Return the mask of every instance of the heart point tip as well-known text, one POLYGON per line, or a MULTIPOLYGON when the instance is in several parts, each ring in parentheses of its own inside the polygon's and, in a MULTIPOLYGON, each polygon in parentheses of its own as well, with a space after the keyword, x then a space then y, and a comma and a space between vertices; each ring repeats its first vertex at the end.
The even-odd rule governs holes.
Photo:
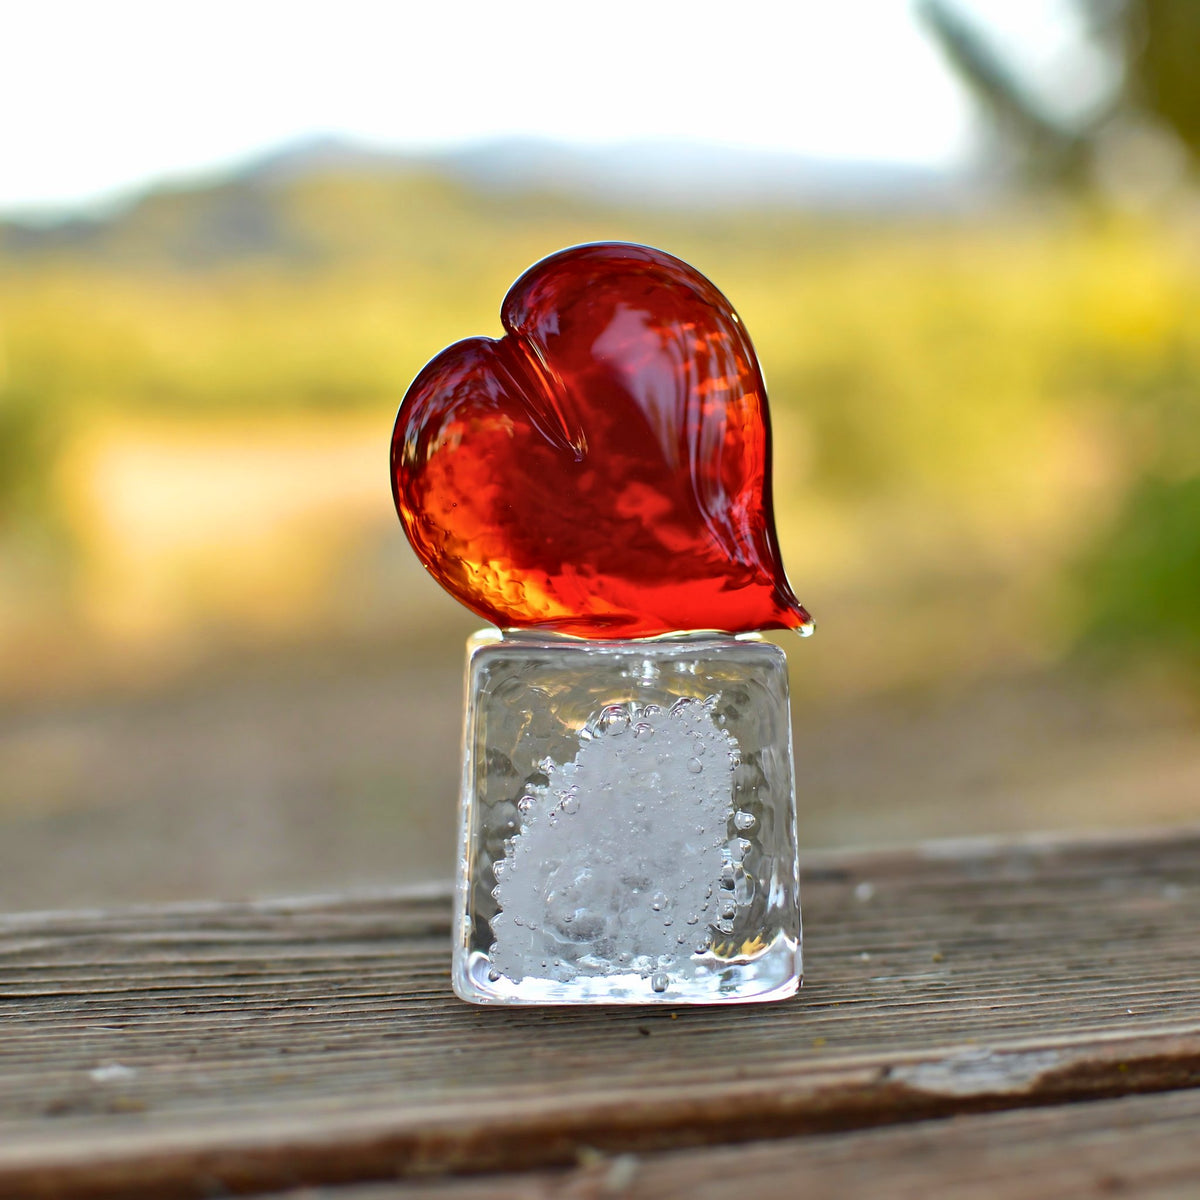
POLYGON ((815 630, 815 622, 811 616, 804 607, 797 603, 793 603, 788 606, 783 623, 785 628, 791 629, 801 637, 806 638, 811 636, 815 630))

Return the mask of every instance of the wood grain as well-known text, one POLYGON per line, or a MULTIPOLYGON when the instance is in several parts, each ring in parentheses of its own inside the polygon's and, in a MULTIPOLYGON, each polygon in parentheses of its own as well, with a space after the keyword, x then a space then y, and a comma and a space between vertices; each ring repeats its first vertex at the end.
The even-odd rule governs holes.
POLYGON ((1143 1200, 1194 1200, 1200 1190, 1200 1090, 924 1121, 887 1128, 647 1155, 582 1153, 576 1167, 446 1180, 357 1185, 276 1193, 270 1200, 471 1200, 597 1200, 618 1195, 626 1200, 729 1200, 731 1195, 758 1199, 806 1197, 869 1200, 1049 1200, 1128 1196, 1143 1200))
POLYGON ((797 1138, 893 1123, 1194 1087, 1200 1080, 1200 831, 1134 839, 937 844, 908 852, 814 855, 804 874, 807 984, 799 998, 779 1005, 699 1009, 476 1010, 453 999, 448 984, 448 898, 444 891, 95 913, 47 913, 0 918, 0 1197, 185 1197, 397 1178, 572 1166, 581 1154, 646 1154, 686 1147, 797 1138))

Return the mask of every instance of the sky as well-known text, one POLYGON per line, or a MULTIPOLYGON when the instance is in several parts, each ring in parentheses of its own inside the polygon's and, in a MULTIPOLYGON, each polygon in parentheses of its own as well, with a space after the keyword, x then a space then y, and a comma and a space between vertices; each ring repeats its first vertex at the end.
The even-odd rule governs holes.
MULTIPOLYGON (((533 0, 502 3, 468 0, 210 1, 196 6, 149 0, 40 0, 5 8, 0 56, 0 212, 25 212, 102 202, 156 182, 212 172, 305 137, 333 134, 400 150, 445 149, 498 137, 539 137, 583 145, 669 138, 745 146, 806 156, 954 167, 970 155, 974 123, 969 101, 905 0, 533 0)), ((1064 0, 970 0, 965 4, 1001 20, 1000 34, 1042 44, 1064 0)))

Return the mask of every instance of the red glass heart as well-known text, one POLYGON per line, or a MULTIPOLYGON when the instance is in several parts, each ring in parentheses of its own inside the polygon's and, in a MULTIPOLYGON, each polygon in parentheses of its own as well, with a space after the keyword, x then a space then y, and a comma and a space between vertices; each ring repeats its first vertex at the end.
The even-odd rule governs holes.
POLYGON ((391 459, 394 496, 405 532, 423 563, 445 589, 482 617, 502 627, 533 627, 592 638, 644 637, 680 630, 811 629, 811 621, 786 581, 778 550, 770 497, 770 438, 765 387, 749 337, 725 297, 704 276, 671 255, 638 245, 603 243, 567 249, 534 265, 510 289, 501 307, 505 337, 466 339, 447 348, 421 371, 404 398, 396 420, 391 459))

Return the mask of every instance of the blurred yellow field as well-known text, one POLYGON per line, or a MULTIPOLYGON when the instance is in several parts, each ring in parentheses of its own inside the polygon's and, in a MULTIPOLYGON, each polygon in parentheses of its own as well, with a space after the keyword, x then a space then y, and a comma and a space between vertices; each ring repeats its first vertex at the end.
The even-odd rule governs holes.
MULTIPOLYGON (((1083 616, 1070 572, 1144 473, 1195 471, 1200 411, 1171 401, 1200 382, 1200 240, 1186 225, 1155 225, 1067 210, 1037 216, 999 212, 952 221, 834 222, 785 213, 715 213, 701 217, 514 204, 506 223, 484 222, 467 191, 433 180, 330 179, 291 184, 270 197, 283 248, 180 262, 176 248, 221 193, 153 197, 109 227, 92 250, 13 257, 0 278, 1 402, 9 435, 0 475, 7 513, 0 616, 10 633, 64 621, 80 644, 136 646, 144 661, 201 655, 248 635, 287 642, 347 629, 422 630, 443 602, 407 566, 409 553, 391 516, 385 465, 391 415, 424 359, 457 337, 498 332, 497 310, 506 285, 533 258, 573 241, 600 236, 651 241, 690 259, 714 278, 740 309, 764 361, 775 418, 778 522, 790 573, 829 637, 844 636, 838 682, 848 688, 990 668, 1000 660, 1057 653, 1083 616), (903 621, 905 641, 875 635, 879 621, 903 621)), ((7 691, 23 686, 29 641, 0 639, 7 691)), ((74 661, 85 674, 95 662, 82 651, 74 661)))

